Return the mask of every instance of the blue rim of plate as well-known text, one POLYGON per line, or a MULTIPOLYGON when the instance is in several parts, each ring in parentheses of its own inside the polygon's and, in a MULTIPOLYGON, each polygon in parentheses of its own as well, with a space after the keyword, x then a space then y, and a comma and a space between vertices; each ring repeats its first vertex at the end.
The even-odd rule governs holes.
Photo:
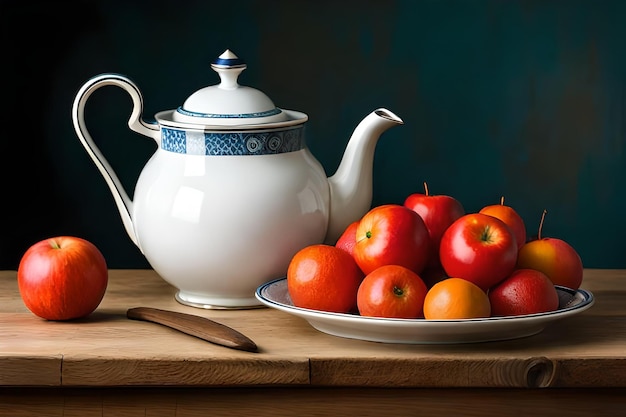
POLYGON ((555 286, 559 295, 560 304, 558 309, 550 312, 513 316, 503 316, 482 318, 466 319, 427 320, 422 318, 414 319, 407 319, 376 317, 370 317, 360 316, 356 314, 338 313, 304 308, 295 306, 290 301, 289 303, 281 302, 267 296, 268 289, 281 285, 286 285, 286 277, 282 277, 263 284, 256 289, 255 296, 259 301, 269 307, 277 308, 281 310, 288 310, 297 311, 311 315, 316 315, 322 317, 331 317, 355 319, 370 322, 419 323, 426 325, 429 323, 441 325, 443 323, 468 323, 518 320, 522 319, 526 320, 541 319, 552 316, 559 315, 565 315, 569 312, 586 310, 594 304, 595 300, 593 295, 590 291, 583 289, 572 289, 567 287, 556 285, 555 286), (565 299, 569 295, 569 300, 565 299), (565 301, 566 305, 562 306, 565 301))

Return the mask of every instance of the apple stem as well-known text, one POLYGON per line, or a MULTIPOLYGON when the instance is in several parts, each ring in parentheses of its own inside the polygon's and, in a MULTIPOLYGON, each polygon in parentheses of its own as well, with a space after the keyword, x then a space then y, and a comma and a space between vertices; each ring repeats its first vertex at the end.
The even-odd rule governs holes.
POLYGON ((538 233, 538 238, 540 241, 541 237, 543 224, 544 224, 545 216, 547 214, 547 210, 545 209, 544 208, 541 218, 538 233))
POLYGON ((500 205, 504 205, 504 196, 501 196, 500 205))
POLYGON ((424 182, 423 185, 424 185, 425 195, 428 196, 429 194, 429 192, 427 182, 424 182))

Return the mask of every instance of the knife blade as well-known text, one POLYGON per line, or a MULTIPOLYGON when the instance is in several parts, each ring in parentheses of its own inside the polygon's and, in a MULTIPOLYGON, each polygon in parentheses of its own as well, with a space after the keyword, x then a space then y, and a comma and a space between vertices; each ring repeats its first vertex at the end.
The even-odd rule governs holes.
POLYGON ((204 317, 178 312, 147 307, 137 307, 126 310, 128 319, 150 322, 162 325, 215 344, 239 350, 251 352, 258 352, 258 347, 251 339, 234 329, 225 325, 204 317))

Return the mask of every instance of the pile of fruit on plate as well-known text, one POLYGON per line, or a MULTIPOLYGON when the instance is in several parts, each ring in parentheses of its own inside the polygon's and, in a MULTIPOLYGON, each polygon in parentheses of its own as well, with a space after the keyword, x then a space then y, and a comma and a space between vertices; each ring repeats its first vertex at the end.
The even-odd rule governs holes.
POLYGON ((447 195, 430 195, 425 183, 424 193, 410 194, 402 204, 387 204, 374 207, 361 218, 348 226, 335 245, 317 244, 302 248, 291 260, 286 276, 288 292, 294 306, 314 310, 371 317, 437 320, 518 316, 555 311, 559 308, 558 286, 575 290, 580 287, 583 277, 583 264, 577 251, 564 240, 540 235, 546 212, 541 217, 536 238, 527 239, 525 222, 514 208, 505 204, 504 198, 497 204, 487 205, 477 212, 467 213, 458 199, 447 195))

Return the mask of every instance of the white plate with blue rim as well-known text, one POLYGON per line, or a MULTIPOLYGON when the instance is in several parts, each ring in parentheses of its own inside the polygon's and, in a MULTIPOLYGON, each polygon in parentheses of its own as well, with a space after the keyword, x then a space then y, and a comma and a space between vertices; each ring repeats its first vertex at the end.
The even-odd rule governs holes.
POLYGON ((254 295, 264 305, 304 319, 314 328, 321 332, 335 336, 377 342, 411 344, 448 344, 471 343, 506 340, 531 336, 540 333, 545 327, 554 322, 580 313, 590 308, 595 302, 592 292, 582 289, 572 289, 555 285, 559 296, 559 306, 557 310, 549 312, 519 316, 493 317, 477 319, 446 320, 404 319, 365 317, 354 314, 343 314, 302 308, 294 306, 289 295, 286 278, 280 278, 259 286, 254 295))

